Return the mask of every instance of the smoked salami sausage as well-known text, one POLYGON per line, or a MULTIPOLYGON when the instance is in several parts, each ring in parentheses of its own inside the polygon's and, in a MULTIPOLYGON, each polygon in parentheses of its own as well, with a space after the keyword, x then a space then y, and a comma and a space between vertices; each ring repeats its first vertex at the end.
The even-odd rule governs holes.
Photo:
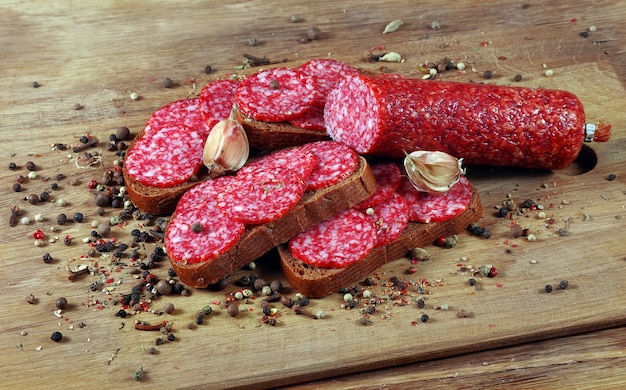
MULTIPOLYGON (((362 154, 402 157, 407 153, 418 150, 440 150, 462 159, 467 163, 500 166, 515 166, 546 169, 562 169, 575 160, 585 139, 585 117, 582 104, 576 96, 566 91, 455 82, 431 81, 407 78, 395 75, 366 75, 360 74, 345 77, 328 96, 324 114, 327 131, 332 139, 346 144, 362 154)), ((596 140, 606 140, 606 134, 596 134, 596 140)), ((609 131, 610 127, 601 130, 609 131)))

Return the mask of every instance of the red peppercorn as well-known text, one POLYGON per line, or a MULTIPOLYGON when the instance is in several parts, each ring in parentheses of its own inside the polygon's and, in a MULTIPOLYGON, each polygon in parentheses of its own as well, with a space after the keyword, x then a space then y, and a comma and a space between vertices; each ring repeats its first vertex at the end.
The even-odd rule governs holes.
POLYGON ((446 244, 446 238, 442 236, 438 238, 437 238, 435 242, 436 245, 442 247, 444 247, 446 244))
POLYGON ((44 239, 45 235, 43 231, 40 229, 39 229, 33 233, 33 238, 37 240, 41 240, 44 239))
POLYGON ((498 270, 494 267, 493 267, 489 270, 488 277, 494 277, 498 274, 498 270))
POLYGON ((97 184, 97 180, 93 179, 89 181, 87 185, 89 189, 95 189, 98 183, 97 184))

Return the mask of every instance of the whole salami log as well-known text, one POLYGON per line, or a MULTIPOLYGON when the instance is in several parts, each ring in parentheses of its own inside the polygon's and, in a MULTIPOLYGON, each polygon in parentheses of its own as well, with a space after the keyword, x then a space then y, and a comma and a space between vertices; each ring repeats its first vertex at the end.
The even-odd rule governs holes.
MULTIPOLYGON (((499 166, 515 166, 546 169, 562 169, 575 160, 585 140, 593 137, 586 133, 585 115, 582 104, 576 96, 566 91, 455 82, 431 81, 407 78, 396 75, 359 75, 346 76, 328 96, 324 114, 327 131, 333 140, 347 144, 362 154, 401 157, 415 150, 439 150, 464 159, 466 163, 499 166)), ((608 140, 609 125, 598 129, 595 140, 608 140)))

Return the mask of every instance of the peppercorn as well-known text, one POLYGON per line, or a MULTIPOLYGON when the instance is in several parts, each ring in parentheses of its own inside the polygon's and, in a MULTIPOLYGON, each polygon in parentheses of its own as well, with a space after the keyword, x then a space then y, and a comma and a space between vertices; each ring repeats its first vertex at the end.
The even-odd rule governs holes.
POLYGON ((56 183, 52 183, 51 185, 51 189, 55 191, 57 191, 59 188, 59 184, 55 182, 56 183))
POLYGON ((547 284, 544 289, 546 293, 549 293, 553 291, 553 289, 552 285, 548 284, 547 284))
POLYGON ((116 129, 116 133, 115 134, 118 140, 129 140, 130 138, 130 132, 129 128, 125 126, 121 126, 116 129))
POLYGON ((31 194, 26 198, 29 203, 34 205, 38 203, 39 201, 39 196, 35 194, 31 194))
POLYGON ((205 74, 208 74, 212 72, 212 67, 210 65, 206 65, 208 66, 205 66, 204 71, 205 74))
POLYGON ((176 338, 174 334, 170 333, 167 336, 167 340, 171 342, 175 341, 176 338))
POLYGON ((32 171, 38 170, 37 169, 37 167, 35 163, 31 161, 28 161, 25 166, 27 170, 32 171))
POLYGON ((281 282, 277 280, 273 280, 270 284, 270 288, 273 293, 277 293, 281 291, 282 289, 282 284, 281 282))
POLYGON ((508 215, 509 211, 510 210, 506 207, 502 207, 498 209, 498 211, 497 215, 500 217, 506 217, 508 215))
POLYGON ((493 72, 489 70, 488 70, 483 73, 483 77, 486 79, 491 79, 493 76, 493 72))
POLYGON ((607 176, 607 180, 610 181, 614 181, 617 177, 617 175, 615 174, 610 174, 607 176))
POLYGON ((84 215, 82 213, 78 212, 76 212, 73 217, 73 219, 75 222, 82 223, 84 219, 84 215))
POLYGON ((40 194, 39 199, 41 201, 46 202, 50 200, 50 194, 46 191, 45 191, 40 194))
POLYGON ((58 298, 57 298, 55 302, 55 307, 56 305, 57 309, 63 310, 67 308, 68 302, 66 298, 62 297, 58 298))
POLYGON ((535 202, 531 199, 526 199, 521 205, 522 208, 530 208, 534 206, 535 206, 535 202))
POLYGON ((314 26, 312 27, 310 27, 307 31, 307 37, 311 40, 317 40, 320 38, 321 32, 319 28, 314 26))
POLYGON ((472 286, 476 285, 476 279, 472 278, 471 277, 468 281, 469 285, 472 286))
POLYGON ((87 144, 89 141, 89 137, 87 135, 83 135, 79 138, 79 142, 83 144, 87 144))
POLYGON ((203 324, 205 316, 207 315, 202 312, 200 312, 196 314, 195 321, 197 325, 199 325, 203 324))
POLYGON ((420 298, 419 300, 418 298, 417 305, 419 309, 423 309, 425 306, 425 302, 423 298, 420 298))
POLYGON ((157 292, 162 295, 167 295, 171 293, 172 291, 172 285, 167 281, 162 279, 157 282, 156 287, 157 292))
POLYGON ((193 223, 191 226, 191 231, 195 233, 201 233, 203 230, 203 225, 200 223, 193 223))
POLYGON ((62 339, 62 333, 58 331, 54 331, 51 336, 51 340, 55 342, 60 342, 62 339))
POLYGON ((9 170, 16 170, 17 168, 17 164, 14 162, 10 162, 8 166, 9 170))
POLYGON ((174 86, 174 82, 171 78, 167 77, 168 78, 163 79, 163 86, 166 88, 172 88, 174 86))
POLYGON ((120 309, 115 315, 116 317, 125 318, 127 316, 127 312, 123 309, 120 309))
POLYGON ((420 317, 421 322, 425 323, 429 320, 429 316, 426 314, 422 314, 421 319, 420 317))
POLYGON ((522 75, 520 74, 516 74, 513 79, 516 82, 518 82, 522 80, 522 75))
POLYGON ((31 85, 32 85, 33 88, 39 88, 40 86, 40 85, 37 81, 33 81, 31 85))
POLYGON ((559 284, 559 288, 562 289, 567 289, 569 285, 568 281, 566 280, 562 280, 559 284))
POLYGON ((56 220, 58 225, 62 225, 65 224, 67 220, 67 216, 63 213, 62 213, 58 215, 56 220))
POLYGON ((264 279, 258 278, 252 283, 252 287, 254 291, 261 291, 263 287, 267 285, 267 284, 264 279))
POLYGON ((43 256, 43 262, 47 264, 51 263, 53 259, 52 260, 52 256, 48 253, 45 253, 43 256))
POLYGON ((14 192, 20 192, 22 189, 21 184, 17 183, 14 183, 12 188, 14 192))

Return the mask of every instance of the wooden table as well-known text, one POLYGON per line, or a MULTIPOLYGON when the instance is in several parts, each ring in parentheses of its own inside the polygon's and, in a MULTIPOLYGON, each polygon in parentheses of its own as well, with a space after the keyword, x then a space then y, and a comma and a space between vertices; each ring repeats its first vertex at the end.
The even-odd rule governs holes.
MULTIPOLYGON (((530 2, 341 1, 187 2, 162 1, 68 2, 4 1, 0 3, 0 108, 3 169, 0 204, 5 224, 0 237, 0 294, 3 298, 0 369, 4 383, 14 388, 160 387, 165 388, 289 387, 308 388, 616 388, 625 386, 626 336, 624 215, 626 202, 624 87, 626 83, 625 3, 617 1, 583 1, 571 6, 558 1, 530 2), (193 290, 190 296, 160 296, 147 306, 160 311, 167 301, 177 306, 173 315, 144 312, 121 318, 114 298, 130 290, 137 277, 127 266, 113 267, 109 258, 85 258, 92 221, 100 223, 119 213, 114 208, 99 216, 87 183, 112 167, 117 156, 106 150, 107 137, 122 125, 137 133, 153 111, 174 100, 196 96, 206 83, 230 74, 247 75, 257 69, 241 69, 244 53, 270 58, 274 65, 295 66, 315 57, 337 58, 360 68, 423 77, 425 64, 448 59, 466 64, 465 71, 449 70, 437 76, 441 79, 564 89, 576 93, 584 104, 589 122, 605 120, 614 126, 610 143, 589 145, 577 163, 559 172, 471 167, 468 176, 479 190, 486 211, 481 223, 493 231, 488 240, 462 233, 454 249, 428 248, 432 258, 418 264, 418 274, 406 275, 406 258, 387 265, 376 274, 384 284, 393 275, 413 282, 404 306, 391 301, 379 306, 368 326, 359 325, 360 309, 345 310, 341 294, 311 302, 310 311, 325 310, 326 318, 314 321, 277 306, 279 322, 274 328, 260 322, 260 299, 242 303, 238 318, 226 316, 223 302, 227 292, 193 290), (544 206, 545 218, 535 209, 516 220, 538 238, 534 241, 511 236, 511 221, 496 217, 494 206, 510 198, 517 203, 529 198, 544 206), (86 133, 99 137, 103 164, 79 169, 78 154, 54 146, 77 144, 86 133), (159 333, 133 330, 135 320, 155 323, 169 319, 176 339, 155 346, 159 333), (496 278, 478 278, 479 288, 468 285, 469 273, 460 266, 492 264, 501 271, 496 278), (108 275, 85 275, 70 283, 66 270, 97 263, 108 275), (402 63, 368 63, 368 54, 395 51, 403 57, 402 63), (27 176, 29 160, 37 164, 36 177, 24 179, 21 192, 11 191, 18 175, 27 176), (203 325, 186 328, 206 304, 214 309, 203 325), (31 206, 23 197, 49 190, 52 200, 31 206), (84 223, 56 224, 57 214, 72 215, 83 212, 84 223), (382 35, 385 25, 396 18, 404 21, 397 31, 382 35), (299 42, 314 25, 322 32, 318 40, 299 42), (55 314, 55 300, 65 296, 70 307, 55 314), (557 285, 567 279, 570 287, 544 293, 545 284, 557 285), (12 206, 21 210, 15 227, 8 226, 12 206), (32 234, 40 228, 45 236, 38 247, 32 234), (59 344, 50 340, 53 331, 63 332, 59 344), (428 305, 420 311, 414 302, 424 297, 428 305), (467 318, 457 318, 459 308, 473 313, 467 318), (165 77, 174 80, 173 88, 164 88, 165 77), (418 322, 422 312, 431 316, 427 323, 418 322), (104 283, 93 292, 89 286, 99 280, 104 283), (142 367, 142 381, 131 378, 142 367), (53 258, 48 265, 42 260, 46 252, 53 258), (414 287, 424 281, 425 295, 414 287), (66 176, 51 190, 60 173, 66 176), (37 302, 26 303, 31 293, 37 302)), ((259 260, 256 272, 268 280, 281 277, 275 258, 259 260)), ((133 228, 145 229, 140 220, 113 227, 112 237, 127 243, 133 228)), ((151 271, 160 278, 167 277, 167 259, 151 271)), ((138 254, 150 254, 157 242, 138 248, 138 254)))

